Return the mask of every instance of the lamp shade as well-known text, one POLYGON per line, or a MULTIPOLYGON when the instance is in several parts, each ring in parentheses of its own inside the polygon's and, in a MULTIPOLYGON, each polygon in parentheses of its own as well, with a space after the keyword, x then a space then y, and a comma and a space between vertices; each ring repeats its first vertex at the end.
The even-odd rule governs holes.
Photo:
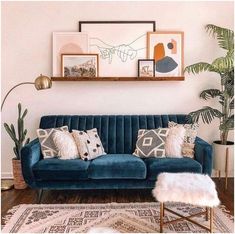
POLYGON ((40 76, 36 78, 34 84, 36 89, 39 90, 48 89, 52 87, 52 82, 50 78, 41 74, 40 75, 40 76))

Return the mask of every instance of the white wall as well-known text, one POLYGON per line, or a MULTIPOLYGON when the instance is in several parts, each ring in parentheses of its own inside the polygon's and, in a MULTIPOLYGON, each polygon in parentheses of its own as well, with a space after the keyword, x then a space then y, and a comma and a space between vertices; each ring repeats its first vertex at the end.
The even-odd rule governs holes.
MULTIPOLYGON (((216 41, 207 35, 204 28, 206 24, 211 23, 225 27, 233 28, 234 17, 233 12, 233 2, 219 2, 2 2, 2 96, 15 84, 25 81, 32 81, 41 73, 51 76, 52 70, 52 31, 78 31, 78 20, 155 20, 158 30, 179 30, 185 32, 185 66, 200 61, 211 62, 214 58, 223 54, 222 50, 218 48, 216 41)), ((53 82, 53 89, 37 92, 33 87, 25 86, 18 88, 8 99, 2 113, 2 122, 15 122, 17 115, 16 109, 18 101, 22 103, 24 107, 28 107, 29 111, 26 123, 31 138, 35 138, 40 116, 51 114, 156 114, 187 113, 204 105, 213 105, 215 101, 207 103, 198 99, 200 89, 219 87, 219 79, 216 75, 207 73, 196 77, 186 75, 185 81, 181 82, 60 82, 53 82)), ((6 176, 11 174, 12 143, 2 126, 2 175, 6 176)), ((211 142, 219 137, 216 120, 211 126, 200 125, 199 136, 211 142)))

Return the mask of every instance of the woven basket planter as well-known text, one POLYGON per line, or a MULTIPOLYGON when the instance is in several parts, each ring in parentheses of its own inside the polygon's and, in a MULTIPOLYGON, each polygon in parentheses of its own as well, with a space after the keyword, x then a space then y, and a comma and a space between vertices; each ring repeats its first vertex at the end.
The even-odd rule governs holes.
POLYGON ((13 171, 14 183, 14 188, 17 189, 24 189, 28 186, 27 185, 24 180, 22 173, 21 162, 21 160, 13 159, 12 160, 13 171))

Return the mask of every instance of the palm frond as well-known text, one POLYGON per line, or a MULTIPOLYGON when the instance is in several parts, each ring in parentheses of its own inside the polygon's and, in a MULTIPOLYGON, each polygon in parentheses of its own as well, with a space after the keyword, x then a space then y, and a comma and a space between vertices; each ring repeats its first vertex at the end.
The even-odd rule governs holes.
POLYGON ((211 121, 215 118, 221 118, 223 115, 219 110, 211 108, 212 107, 207 106, 205 107, 203 107, 203 108, 196 111, 190 112, 189 114, 191 118, 193 123, 198 123, 201 116, 202 121, 207 124, 211 123, 211 121))
POLYGON ((229 51, 234 49, 234 34, 233 30, 228 29, 217 26, 212 24, 207 24, 205 28, 208 33, 213 35, 215 37, 216 35, 218 42, 219 46, 224 49, 229 50, 229 51))
POLYGON ((231 110, 234 109, 234 100, 233 98, 230 102, 229 107, 231 110))
POLYGON ((221 95, 221 91, 217 89, 206 89, 208 90, 203 90, 200 94, 199 96, 201 96, 199 97, 205 100, 212 98, 213 98, 217 97, 221 95))
POLYGON ((191 74, 196 74, 207 71, 216 72, 218 71, 210 64, 205 62, 198 62, 200 63, 196 63, 188 66, 184 69, 184 72, 187 72, 188 74, 193 73, 191 74))
POLYGON ((233 57, 227 56, 225 57, 220 57, 216 59, 212 62, 212 67, 216 70, 220 71, 222 73, 230 71, 232 68, 233 70, 234 59, 233 57))

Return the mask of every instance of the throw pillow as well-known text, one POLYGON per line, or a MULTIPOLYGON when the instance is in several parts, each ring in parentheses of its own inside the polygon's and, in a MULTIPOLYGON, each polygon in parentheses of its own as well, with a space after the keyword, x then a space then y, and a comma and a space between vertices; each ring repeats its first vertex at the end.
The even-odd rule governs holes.
POLYGON ((91 160, 100 156, 106 154, 96 128, 93 129, 84 131, 72 130, 72 133, 76 143, 80 157, 84 160, 91 160))
POLYGON ((169 128, 175 126, 183 126, 185 129, 186 130, 184 139, 184 143, 182 147, 182 154, 183 156, 193 158, 194 156, 194 152, 195 140, 197 135, 197 131, 199 127, 200 126, 196 123, 192 124, 180 124, 173 122, 168 122, 168 126, 169 128))
POLYGON ((41 147, 41 150, 44 158, 52 158, 58 156, 58 151, 53 140, 53 134, 54 134, 56 130, 63 131, 68 131, 68 126, 63 126, 59 128, 41 129, 37 129, 37 135, 39 139, 41 147))
POLYGON ((182 147, 184 143, 185 129, 183 126, 178 126, 180 127, 173 127, 169 128, 169 131, 168 136, 167 136, 165 145, 166 157, 169 157, 182 158, 182 147))
POLYGON ((148 130, 144 129, 140 129, 138 132, 138 135, 136 144, 136 148, 133 154, 139 157, 145 158, 152 157, 158 157, 160 158, 165 157, 165 143, 166 139, 169 129, 165 128, 159 128, 157 129, 148 130))
POLYGON ((61 159, 74 159, 79 158, 79 154, 78 151, 77 146, 73 137, 71 133, 67 131, 55 131, 55 133, 53 135, 53 140, 56 146, 58 151, 58 155, 60 158, 61 159))

